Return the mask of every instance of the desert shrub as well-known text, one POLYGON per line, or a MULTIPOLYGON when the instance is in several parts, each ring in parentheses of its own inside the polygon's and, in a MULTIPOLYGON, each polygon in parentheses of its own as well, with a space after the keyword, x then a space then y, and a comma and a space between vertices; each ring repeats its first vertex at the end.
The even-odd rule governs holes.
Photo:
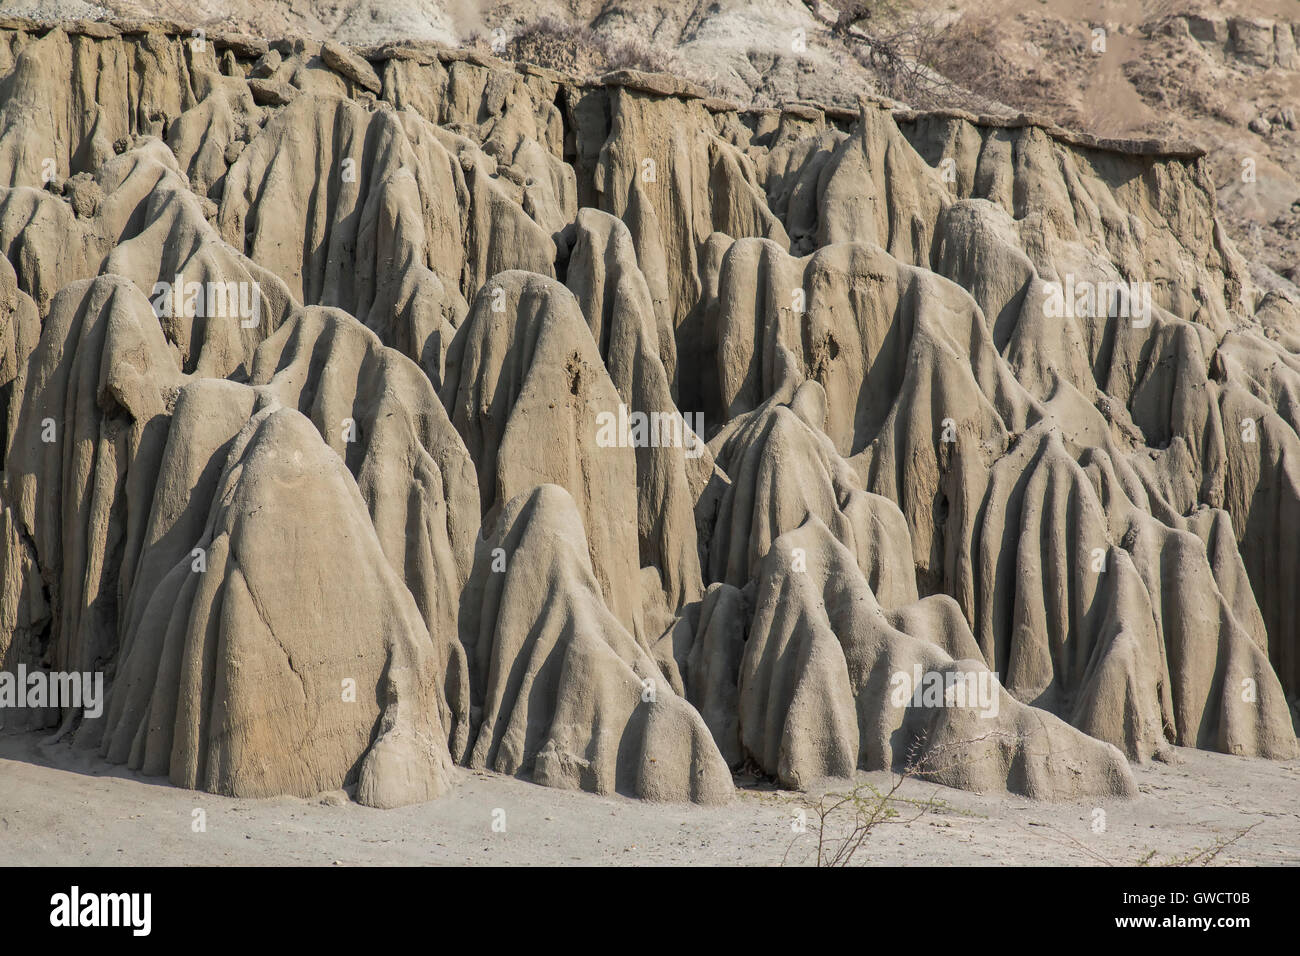
MULTIPOLYGON (((620 69, 629 69, 647 72, 678 72, 665 56, 640 38, 614 42, 596 34, 586 25, 565 21, 555 17, 546 16, 533 21, 507 37, 504 49, 499 50, 499 55, 508 60, 531 63, 571 75, 585 77, 620 69)), ((486 50, 491 48, 491 36, 480 33, 468 38, 469 45, 486 50)))
POLYGON ((629 69, 647 72, 667 72, 671 69, 665 57, 642 40, 636 39, 601 46, 610 70, 629 69))
POLYGON ((526 26, 508 39, 503 56, 511 60, 527 62, 574 75, 584 75, 602 70, 604 62, 604 55, 590 29, 583 25, 570 23, 553 17, 543 17, 526 26))

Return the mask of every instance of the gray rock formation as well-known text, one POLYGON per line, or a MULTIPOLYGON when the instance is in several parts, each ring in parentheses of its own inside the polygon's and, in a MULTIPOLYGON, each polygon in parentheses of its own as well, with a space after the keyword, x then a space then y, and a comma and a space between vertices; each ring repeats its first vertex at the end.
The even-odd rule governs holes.
MULTIPOLYGON (((102 717, 59 704, 0 714, 5 723, 52 729, 109 760, 192 787, 236 795, 307 794, 354 785, 356 800, 381 808, 431 799, 454 786, 457 764, 562 787, 672 801, 725 802, 743 765, 794 788, 864 769, 909 769, 946 785, 1055 799, 1135 793, 1129 766, 1182 745, 1277 759, 1296 756, 1300 564, 1300 314, 1286 298, 1259 294, 1215 216, 1214 188, 1196 151, 1090 140, 1035 121, 915 112, 864 98, 856 111, 807 104, 739 111, 674 78, 623 71, 596 83, 425 44, 372 50, 215 36, 202 45, 168 24, 55 28, 17 21, 0 26, 0 667, 105 673, 109 700, 102 717)), ((1239 26, 1233 49, 1265 49, 1239 26)))

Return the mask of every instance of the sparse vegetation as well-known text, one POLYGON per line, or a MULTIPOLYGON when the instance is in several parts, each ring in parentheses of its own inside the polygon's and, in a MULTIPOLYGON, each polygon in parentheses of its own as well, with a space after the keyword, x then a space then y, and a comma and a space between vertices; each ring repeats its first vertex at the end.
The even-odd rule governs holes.
POLYGON ((1227 849, 1237 843, 1263 822, 1259 821, 1250 826, 1235 831, 1230 835, 1217 837, 1206 848, 1196 847, 1187 853, 1161 858, 1158 850, 1151 849, 1135 860, 1117 862, 1093 847, 1056 827, 1044 824, 1033 824, 1044 828, 1062 841, 1070 844, 1097 863, 1104 866, 1175 867, 1211 866, 1227 849))
POLYGON ((1218 838, 1207 848, 1196 848, 1189 853, 1160 860, 1156 850, 1151 850, 1138 860, 1136 865, 1141 866, 1179 867, 1198 866, 1210 866, 1226 850, 1235 844, 1261 824, 1257 823, 1237 831, 1231 836, 1218 838))
MULTIPOLYGON (((910 824, 931 813, 956 811, 934 791, 927 799, 904 797, 900 792, 909 779, 923 780, 952 766, 942 762, 945 755, 956 755, 955 759, 960 760, 965 747, 987 738, 961 741, 926 750, 923 737, 917 737, 907 750, 902 770, 891 773, 890 787, 882 789, 869 782, 858 784, 846 792, 830 791, 823 793, 816 801, 798 800, 799 807, 812 816, 806 827, 816 838, 815 865, 819 867, 848 867, 873 834, 884 823, 910 824)), ((798 834, 787 849, 783 862, 789 862, 790 854, 804 834, 798 834)))
MULTIPOLYGON (((870 783, 859 784, 847 792, 828 792, 806 807, 813 814, 807 828, 816 836, 816 866, 821 867, 844 867, 849 865, 879 825, 892 822, 910 823, 933 811, 947 809, 947 804, 935 795, 926 801, 900 797, 897 792, 911 774, 896 774, 888 790, 882 790, 870 783)), ((797 841, 797 836, 787 851, 786 860, 797 841)))
MULTIPOLYGON (((546 16, 526 25, 517 32, 507 36, 504 49, 499 52, 505 59, 526 62, 575 76, 588 77, 615 70, 628 69, 650 72, 665 72, 674 71, 669 59, 643 39, 638 38, 614 42, 596 33, 586 25, 546 16)), ((470 45, 490 50, 492 37, 478 33, 470 39, 470 45)), ((679 65, 675 72, 684 72, 679 65)))

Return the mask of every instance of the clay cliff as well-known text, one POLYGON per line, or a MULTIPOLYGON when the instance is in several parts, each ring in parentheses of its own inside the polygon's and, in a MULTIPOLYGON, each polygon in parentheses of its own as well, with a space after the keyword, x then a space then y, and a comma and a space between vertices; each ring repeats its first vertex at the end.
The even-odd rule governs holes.
POLYGON ((0 666, 106 674, 105 714, 46 706, 4 716, 178 785, 247 797, 352 787, 357 800, 380 808, 433 799, 454 785, 457 765, 523 776, 539 784, 662 800, 727 801, 742 767, 794 788, 861 769, 908 768, 950 786, 1054 799, 1135 792, 1130 766, 1184 746, 1265 758, 1295 757, 1300 677, 1300 313, 1288 298, 1258 290, 1220 222, 1205 157, 1193 147, 1091 137, 1027 118, 909 110, 866 96, 853 109, 804 103, 760 110, 724 101, 677 77, 623 70, 592 81, 425 43, 368 47, 206 33, 159 21, 53 25, 0 21, 0 666))

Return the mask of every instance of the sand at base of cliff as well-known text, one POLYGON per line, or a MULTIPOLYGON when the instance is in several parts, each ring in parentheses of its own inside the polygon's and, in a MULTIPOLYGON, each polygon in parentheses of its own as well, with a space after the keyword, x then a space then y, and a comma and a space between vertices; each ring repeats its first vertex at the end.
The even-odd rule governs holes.
MULTIPOLYGON (((795 794, 757 787, 738 777, 738 799, 726 807, 660 804, 544 788, 501 775, 458 769, 456 788, 440 801, 380 812, 354 804, 341 792, 305 799, 233 799, 189 791, 103 763, 61 743, 45 748, 33 734, 0 734, 0 865, 559 865, 808 864, 815 853, 815 835, 795 836, 790 824, 800 804, 795 794), (193 830, 194 810, 205 811, 206 833, 193 830), (493 832, 496 809, 505 810, 505 833, 493 832)), ((1133 865, 1155 851, 1151 864, 1171 862, 1222 844, 1247 828, 1254 828, 1222 851, 1211 865, 1300 865, 1300 761, 1272 761, 1179 749, 1175 764, 1153 763, 1133 769, 1141 791, 1136 800, 1047 804, 1004 795, 982 796, 911 781, 897 795, 913 801, 943 800, 944 806, 909 822, 877 828, 855 862, 868 864, 981 865, 1133 865), (1105 812, 1105 832, 1093 832, 1098 808, 1105 812)), ((889 775, 871 772, 858 780, 888 788, 889 775)), ((916 815, 915 805, 899 804, 902 820, 916 815)))

